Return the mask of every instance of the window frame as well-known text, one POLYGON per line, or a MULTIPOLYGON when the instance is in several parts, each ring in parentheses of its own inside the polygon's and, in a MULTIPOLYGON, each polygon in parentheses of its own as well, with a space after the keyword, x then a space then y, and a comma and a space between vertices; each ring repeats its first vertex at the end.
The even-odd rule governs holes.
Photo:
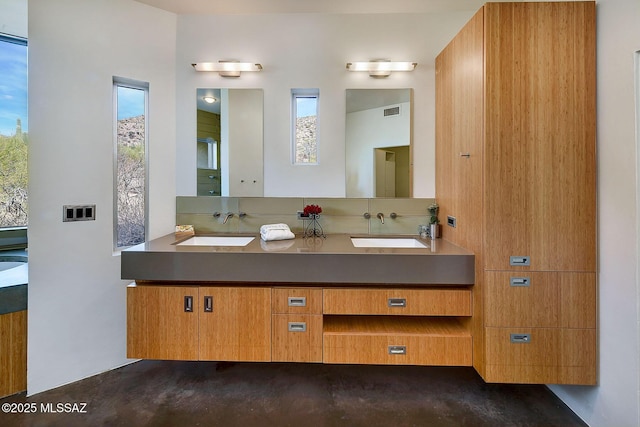
POLYGON ((315 166, 319 164, 320 158, 320 116, 319 112, 320 102, 320 92, 319 88, 297 88, 291 90, 291 161, 294 166, 315 166), (297 162, 297 152, 297 103, 298 98, 316 98, 316 126, 315 135, 316 145, 315 154, 316 162, 297 162))
POLYGON ((131 89, 142 90, 144 93, 144 127, 145 131, 144 140, 144 205, 144 241, 136 244, 148 242, 149 230, 149 129, 148 125, 149 121, 149 83, 127 78, 113 76, 112 84, 113 96, 113 159, 113 245, 114 253, 119 253, 123 250, 136 245, 118 246, 118 138, 118 88, 121 87, 131 89))

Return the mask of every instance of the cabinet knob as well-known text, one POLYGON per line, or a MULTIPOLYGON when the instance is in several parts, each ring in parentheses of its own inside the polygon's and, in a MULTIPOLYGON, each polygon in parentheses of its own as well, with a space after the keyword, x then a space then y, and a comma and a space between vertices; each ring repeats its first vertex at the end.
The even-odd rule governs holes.
POLYGON ((184 299, 184 312, 193 312, 193 296, 185 296, 184 299))
POLYGON ((510 341, 511 343, 522 344, 526 344, 530 343, 531 339, 531 338, 530 334, 510 334, 510 341))
POLYGON ((388 307, 406 307, 406 298, 389 298, 388 301, 388 307))
POLYGON ((510 280, 510 286, 513 287, 529 287, 531 282, 529 277, 511 277, 510 280))
POLYGON ((306 322, 288 322, 288 331, 291 332, 306 332, 306 322))
POLYGON ((211 296, 205 296, 204 299, 204 312, 213 312, 213 297, 211 296))
POLYGON ((510 256, 510 265, 513 266, 529 266, 530 264, 530 257, 526 256, 510 256))
POLYGON ((388 346, 388 354, 391 355, 406 355, 407 351, 406 346, 388 346))
POLYGON ((288 306, 291 307, 305 307, 306 305, 306 297, 288 297, 288 306))

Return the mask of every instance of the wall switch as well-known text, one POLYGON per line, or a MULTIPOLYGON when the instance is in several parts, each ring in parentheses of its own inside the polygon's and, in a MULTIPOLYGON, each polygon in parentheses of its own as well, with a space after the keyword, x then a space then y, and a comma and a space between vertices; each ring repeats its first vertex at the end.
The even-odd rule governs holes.
POLYGON ((447 225, 454 228, 456 227, 456 218, 452 216, 448 215, 447 218, 447 225))
POLYGON ((63 222, 88 221, 95 220, 96 205, 63 205, 63 222))

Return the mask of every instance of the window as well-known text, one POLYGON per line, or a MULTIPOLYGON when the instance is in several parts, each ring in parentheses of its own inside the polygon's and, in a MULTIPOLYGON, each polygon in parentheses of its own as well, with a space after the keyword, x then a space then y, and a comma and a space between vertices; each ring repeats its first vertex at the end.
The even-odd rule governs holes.
POLYGON ((25 39, 0 35, 0 228, 11 227, 23 227, 28 225, 28 202, 27 185, 28 181, 27 166, 28 137, 27 102, 27 40, 25 39))
POLYGON ((114 78, 115 130, 115 189, 114 193, 115 223, 114 238, 116 250, 122 248, 138 244, 145 241, 147 225, 147 172, 146 156, 147 150, 147 128, 148 84, 118 78, 114 78))
POLYGON ((293 164, 318 164, 318 113, 319 89, 292 89, 292 142, 293 164))

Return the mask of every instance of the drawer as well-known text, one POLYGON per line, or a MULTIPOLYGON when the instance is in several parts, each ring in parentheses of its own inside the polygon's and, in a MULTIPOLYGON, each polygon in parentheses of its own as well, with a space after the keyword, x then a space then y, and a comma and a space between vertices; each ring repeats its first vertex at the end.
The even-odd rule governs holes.
POLYGON ((466 289, 348 289, 323 289, 323 314, 389 315, 426 316, 471 316, 471 291, 466 289))
POLYGON ((486 374, 485 381, 491 382, 571 384, 593 385, 596 381, 596 329, 531 328, 486 328, 486 374))
POLYGON ((366 318, 335 316, 325 316, 323 340, 323 363, 409 365, 472 366, 472 339, 470 333, 453 319, 433 319, 406 317, 400 323, 398 318, 366 318))
POLYGON ((316 288, 273 288, 272 293, 272 313, 277 314, 297 313, 302 314, 322 314, 322 289, 316 288))
POLYGON ((322 363, 322 330, 323 320, 322 315, 318 314, 311 315, 307 314, 274 314, 272 317, 272 361, 277 362, 311 362, 322 363))
POLYGON ((579 328, 596 328, 596 282, 595 273, 551 272, 500 272, 492 271, 485 273, 485 326, 494 327, 528 327, 551 328, 556 327, 579 328))

